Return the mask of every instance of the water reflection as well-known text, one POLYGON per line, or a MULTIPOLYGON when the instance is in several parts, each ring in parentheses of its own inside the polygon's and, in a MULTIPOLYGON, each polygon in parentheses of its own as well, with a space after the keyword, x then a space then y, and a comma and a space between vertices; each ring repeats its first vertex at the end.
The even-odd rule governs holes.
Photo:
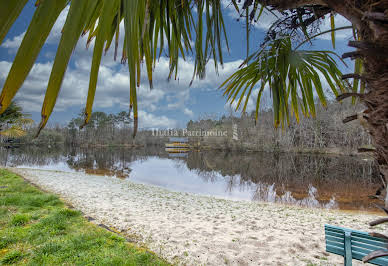
POLYGON ((367 197, 374 194, 381 182, 372 162, 352 157, 341 157, 309 155, 262 153, 246 153, 211 151, 191 152, 183 157, 172 157, 163 149, 152 147, 137 149, 116 149, 110 148, 84 149, 64 147, 58 147, 51 149, 40 149, 36 147, 23 147, 16 149, 0 149, 0 161, 8 166, 28 167, 67 171, 82 171, 92 174, 114 176, 121 178, 128 178, 136 182, 155 185, 178 191, 190 192, 227 198, 253 200, 282 203, 313 207, 367 210, 373 210, 373 201, 367 197))

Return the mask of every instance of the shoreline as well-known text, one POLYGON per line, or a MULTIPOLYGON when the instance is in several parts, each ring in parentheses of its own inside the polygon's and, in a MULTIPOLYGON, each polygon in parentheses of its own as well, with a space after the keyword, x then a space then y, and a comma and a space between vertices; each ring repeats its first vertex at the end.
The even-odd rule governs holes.
MULTIPOLYGON (((162 188, 109 177, 54 171, 14 168, 7 169, 18 174, 38 187, 57 194, 67 202, 98 222, 114 228, 123 235, 137 242, 145 245, 160 256, 173 263, 191 265, 203 264, 210 265, 280 265, 306 265, 310 263, 321 265, 334 265, 343 263, 343 257, 325 253, 324 230, 325 223, 352 228, 363 231, 371 231, 367 223, 379 216, 375 214, 350 211, 315 209, 271 203, 253 202, 237 200, 231 200, 166 190, 162 188)), ((384 228, 380 227, 372 229, 379 232, 384 228)))
MULTIPOLYGON (((356 150, 348 150, 340 148, 335 147, 329 148, 311 148, 293 147, 286 149, 254 149, 237 146, 232 148, 228 148, 222 147, 215 145, 205 143, 198 146, 199 145, 190 145, 189 150, 192 151, 210 151, 233 152, 258 153, 273 153, 306 155, 338 156, 354 157, 367 159, 369 160, 373 160, 373 152, 359 152, 356 150)), ((162 149, 166 148, 164 142, 162 145, 144 144, 82 144, 77 147, 84 148, 93 148, 97 149, 108 148, 131 149, 141 149, 147 147, 154 147, 156 146, 162 149)), ((29 146, 38 146, 37 144, 29 143, 20 143, 4 144, 4 143, 0 145, 1 147, 12 146, 18 147, 29 146)), ((62 143, 51 143, 46 145, 53 146, 67 146, 72 147, 72 145, 67 145, 61 142, 62 143)))

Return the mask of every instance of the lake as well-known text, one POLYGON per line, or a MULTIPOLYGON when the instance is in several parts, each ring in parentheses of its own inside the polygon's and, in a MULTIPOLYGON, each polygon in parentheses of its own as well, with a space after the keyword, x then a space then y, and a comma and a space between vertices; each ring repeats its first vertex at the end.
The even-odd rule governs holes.
POLYGON ((375 211, 374 203, 382 203, 369 198, 382 185, 373 161, 356 157, 282 153, 251 153, 216 151, 191 151, 186 154, 170 154, 160 147, 149 147, 136 149, 116 148, 90 148, 86 149, 70 147, 63 147, 41 148, 33 146, 22 146, 18 148, 0 148, 0 163, 9 167, 34 168, 71 172, 80 171, 90 174, 112 176, 118 178, 126 178, 134 182, 154 185, 172 190, 231 199, 272 202, 319 208, 329 208, 346 210, 375 211))

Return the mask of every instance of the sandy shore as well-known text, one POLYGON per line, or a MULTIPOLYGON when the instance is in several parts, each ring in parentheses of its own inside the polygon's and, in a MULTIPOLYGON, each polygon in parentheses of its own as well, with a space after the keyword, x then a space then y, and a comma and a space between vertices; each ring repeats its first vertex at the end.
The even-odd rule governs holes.
POLYGON ((366 231, 370 230, 367 224, 378 216, 370 214, 350 213, 253 202, 226 200, 169 191, 161 188, 131 182, 110 177, 96 176, 79 173, 9 168, 41 188, 57 194, 88 216, 95 218, 97 222, 111 226, 144 245, 169 261, 182 265, 340 265, 344 262, 341 256, 325 253, 324 228, 325 223, 366 231))

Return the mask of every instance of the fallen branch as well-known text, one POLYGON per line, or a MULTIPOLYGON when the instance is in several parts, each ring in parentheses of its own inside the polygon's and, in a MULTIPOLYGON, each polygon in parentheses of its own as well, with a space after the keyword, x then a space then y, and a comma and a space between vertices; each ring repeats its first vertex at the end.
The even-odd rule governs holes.
POLYGON ((342 56, 343 59, 349 58, 354 59, 364 56, 363 55, 362 53, 358 51, 356 51, 352 52, 344 53, 342 56))
POLYGON ((351 79, 351 78, 355 79, 359 79, 361 80, 365 79, 365 78, 358 74, 353 73, 351 74, 346 74, 342 76, 342 80, 351 79))
POLYGON ((341 101, 347 98, 352 97, 357 97, 361 98, 365 95, 357 93, 356 93, 346 93, 342 94, 338 96, 337 96, 336 100, 339 101, 341 101))
POLYGON ((386 249, 381 249, 383 250, 378 250, 370 253, 369 255, 365 256, 362 260, 364 263, 369 261, 373 259, 385 256, 388 256, 388 250, 386 249))
POLYGON ((386 223, 388 222, 388 218, 383 218, 370 222, 370 224, 368 225, 373 226, 379 225, 385 223, 386 223))
POLYGON ((343 123, 345 124, 358 119, 358 115, 356 115, 358 114, 347 117, 344 119, 343 118, 343 123))
POLYGON ((358 148, 358 152, 360 153, 369 152, 375 152, 376 150, 377 149, 367 148, 358 148))

